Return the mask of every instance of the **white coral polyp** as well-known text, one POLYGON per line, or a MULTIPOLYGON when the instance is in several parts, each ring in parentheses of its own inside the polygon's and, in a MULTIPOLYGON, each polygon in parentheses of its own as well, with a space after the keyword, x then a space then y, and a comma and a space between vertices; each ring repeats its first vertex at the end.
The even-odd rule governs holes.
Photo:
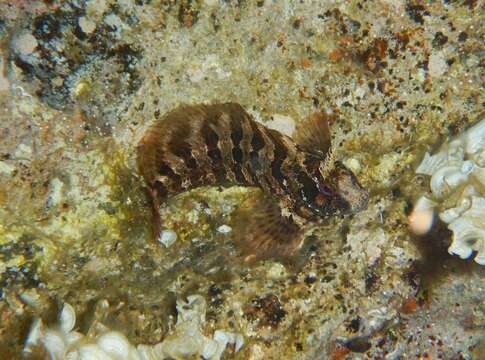
POLYGON ((453 241, 448 250, 450 254, 457 255, 464 259, 470 257, 475 250, 476 254, 474 260, 481 265, 485 265, 485 120, 482 120, 455 139, 444 145, 437 154, 433 155, 426 153, 423 160, 416 170, 416 173, 431 176, 430 183, 430 188, 433 200, 437 201, 437 209, 440 209, 439 216, 441 220, 448 224, 448 228, 453 232, 453 241))
MULTIPOLYGON (((52 329, 44 326, 40 319, 35 320, 26 341, 24 352, 32 353, 36 346, 42 345, 50 355, 51 360, 156 360, 168 358, 182 359, 203 357, 208 360, 219 360, 228 344, 234 344, 236 353, 242 347, 244 340, 241 334, 216 330, 212 338, 206 337, 202 331, 202 327, 205 323, 206 301, 201 295, 188 296, 187 301, 177 301, 178 318, 175 328, 162 342, 154 345, 140 345, 136 347, 129 342, 125 335, 120 332, 111 330, 98 322, 94 322, 87 336, 73 330, 76 322, 76 315, 73 307, 66 302, 59 318, 59 324, 52 329)), ((108 303, 103 301, 99 303, 109 307, 108 303)))
POLYGON ((448 162, 451 163, 459 163, 464 160, 465 154, 465 150, 462 141, 458 140, 454 140, 449 143, 447 151, 448 162))
POLYGON ((475 186, 478 190, 484 192, 485 194, 485 167, 481 167, 475 166, 475 167, 472 173, 472 177, 474 181, 475 186))
POLYGON ((482 151, 478 151, 472 155, 472 158, 475 162, 478 167, 485 168, 485 149, 480 150, 482 151))
POLYGON ((460 167, 454 166, 447 166, 441 168, 435 173, 432 175, 430 184, 431 190, 434 196, 438 198, 442 198, 449 195, 453 191, 461 184, 465 183, 468 179, 468 174, 462 172, 460 167))
POLYGON ((448 251, 452 254, 457 255, 464 259, 469 257, 475 250, 478 254, 475 258, 476 262, 484 266, 485 264, 485 198, 473 197, 472 200, 472 206, 457 218, 449 224, 448 228, 453 231, 453 242, 448 251))
POLYGON ((485 121, 483 120, 465 132, 464 141, 466 145, 466 150, 467 154, 473 154, 485 150, 485 121))
POLYGON ((469 209, 471 205, 471 200, 468 198, 463 198, 460 204, 456 207, 447 209, 441 212, 439 216, 442 221, 448 223, 450 223, 462 215, 465 211, 469 209))
POLYGON ((416 170, 417 174, 429 175, 430 176, 439 169, 447 163, 447 157, 445 153, 442 152, 432 156, 426 152, 424 158, 421 163, 416 170))

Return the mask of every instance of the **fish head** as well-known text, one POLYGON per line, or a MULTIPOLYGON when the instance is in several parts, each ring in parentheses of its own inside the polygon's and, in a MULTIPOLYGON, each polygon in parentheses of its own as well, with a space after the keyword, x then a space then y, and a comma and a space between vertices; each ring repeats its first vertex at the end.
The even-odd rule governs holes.
POLYGON ((354 214, 366 208, 369 198, 368 193, 359 183, 355 175, 340 162, 335 162, 331 170, 325 172, 315 171, 313 179, 315 186, 313 196, 306 196, 305 206, 315 215, 322 218, 333 215, 344 214, 354 214))

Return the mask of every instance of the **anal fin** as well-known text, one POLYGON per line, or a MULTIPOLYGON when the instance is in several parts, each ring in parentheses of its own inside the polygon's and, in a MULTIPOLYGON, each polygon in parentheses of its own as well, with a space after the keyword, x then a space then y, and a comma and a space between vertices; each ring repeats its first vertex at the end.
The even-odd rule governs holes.
POLYGON ((303 240, 303 230, 289 218, 282 215, 280 207, 269 197, 262 195, 261 196, 251 197, 244 201, 238 209, 233 213, 232 218, 234 233, 234 239, 237 247, 242 251, 245 261, 255 261, 270 258, 287 257, 293 255, 300 246, 303 240))

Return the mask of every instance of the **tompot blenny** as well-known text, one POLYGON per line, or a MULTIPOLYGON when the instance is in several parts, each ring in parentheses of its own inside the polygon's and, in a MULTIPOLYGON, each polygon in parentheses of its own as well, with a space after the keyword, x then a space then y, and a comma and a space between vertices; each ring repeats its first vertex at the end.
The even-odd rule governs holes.
POLYGON ((248 259, 262 259, 270 257, 291 255, 301 246, 305 224, 338 214, 354 213, 367 206, 368 194, 359 184, 354 174, 340 163, 333 160, 329 128, 329 116, 323 113, 315 113, 303 121, 292 138, 255 121, 238 103, 219 103, 221 104, 182 106, 168 113, 148 129, 138 145, 138 167, 147 184, 152 201, 155 237, 159 235, 162 225, 158 208, 171 196, 201 186, 225 186, 238 185, 262 188, 263 197, 256 199, 251 199, 242 204, 237 221, 245 222, 246 231, 236 239, 236 243, 248 259))

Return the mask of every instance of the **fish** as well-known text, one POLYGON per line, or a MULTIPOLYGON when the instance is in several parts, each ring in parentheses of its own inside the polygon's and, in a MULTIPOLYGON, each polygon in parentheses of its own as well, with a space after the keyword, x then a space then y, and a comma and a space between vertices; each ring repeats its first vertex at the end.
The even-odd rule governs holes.
POLYGON ((309 224, 320 222, 331 216, 356 213, 367 207, 368 193, 359 183, 355 175, 340 162, 336 161, 331 141, 330 125, 333 117, 323 112, 315 112, 297 126, 294 136, 290 137, 257 121, 238 103, 225 103, 182 105, 166 114, 145 131, 137 147, 137 168, 146 183, 152 209, 154 237, 158 237, 163 226, 160 214, 160 207, 175 195, 203 186, 242 186, 259 188, 262 195, 245 200, 232 216, 240 227, 241 231, 235 231, 235 242, 247 261, 291 256, 302 246, 305 227, 309 224))

